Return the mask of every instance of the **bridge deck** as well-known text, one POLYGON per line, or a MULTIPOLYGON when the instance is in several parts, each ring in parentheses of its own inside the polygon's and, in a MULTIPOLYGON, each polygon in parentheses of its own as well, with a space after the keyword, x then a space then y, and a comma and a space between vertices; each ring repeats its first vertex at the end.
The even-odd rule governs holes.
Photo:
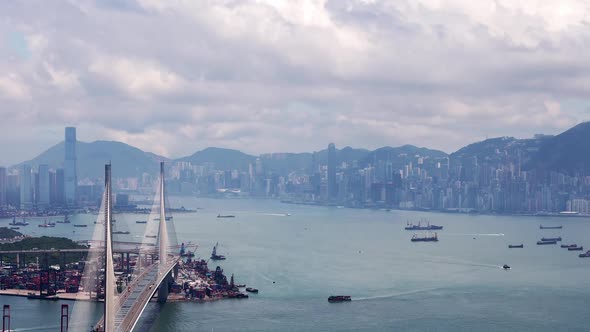
MULTIPOLYGON (((159 262, 147 266, 124 291, 120 294, 116 303, 116 311, 114 321, 116 332, 122 331, 124 332, 131 331, 137 323, 143 311, 164 279, 179 261, 180 257, 177 256, 169 260, 165 266, 159 268, 159 262)), ((98 322, 97 326, 102 326, 104 317, 98 322)))

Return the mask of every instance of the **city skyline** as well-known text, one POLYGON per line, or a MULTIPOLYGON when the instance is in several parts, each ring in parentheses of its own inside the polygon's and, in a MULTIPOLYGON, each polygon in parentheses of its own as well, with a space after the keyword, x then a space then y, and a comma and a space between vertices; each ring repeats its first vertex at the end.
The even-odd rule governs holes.
POLYGON ((589 118, 588 81, 590 66, 587 45, 590 40, 585 21, 590 9, 584 1, 562 1, 558 9, 541 2, 487 2, 449 1, 446 5, 425 0, 412 4, 396 1, 288 1, 176 2, 157 5, 150 1, 132 0, 121 2, 71 1, 48 5, 45 1, 0 3, 3 33, 0 37, 0 68, 7 73, 0 81, 3 122, 0 126, 0 140, 7 142, 20 142, 18 150, 7 144, 0 147, 0 154, 14 159, 1 160, 3 165, 31 158, 31 151, 42 151, 65 124, 78 127, 85 142, 100 139, 120 141, 168 157, 185 155, 208 146, 220 146, 258 154, 279 151, 314 151, 333 141, 340 146, 420 145, 451 152, 468 142, 499 136, 530 137, 537 133, 554 134, 589 118), (116 42, 95 31, 118 36, 116 42), (56 26, 53 17, 65 24, 56 26))

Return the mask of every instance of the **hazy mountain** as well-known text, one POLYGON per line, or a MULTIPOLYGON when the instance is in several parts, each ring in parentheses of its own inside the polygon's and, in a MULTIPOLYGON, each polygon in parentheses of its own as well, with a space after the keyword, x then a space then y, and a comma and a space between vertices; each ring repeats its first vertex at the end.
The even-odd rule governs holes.
POLYGON ((550 140, 553 136, 543 135, 539 135, 534 138, 528 139, 517 139, 513 137, 503 137, 493 138, 471 144, 464 147, 455 152, 450 155, 451 162, 472 162, 476 159, 479 164, 487 163, 492 165, 508 161, 512 161, 515 165, 519 164, 523 166, 538 152, 543 142, 550 140))
POLYGON ((527 169, 535 169, 543 171, 555 171, 573 174, 579 173, 582 174, 590 174, 590 122, 584 122, 558 135, 543 141, 537 153, 533 155, 530 161, 526 166, 527 169))
MULTIPOLYGON (((98 141, 87 143, 78 141, 76 147, 77 159, 78 179, 91 178, 99 178, 104 176, 104 165, 110 161, 112 164, 113 177, 134 177, 146 172, 155 174, 158 170, 158 161, 168 160, 164 157, 149 153, 121 142, 107 141, 98 141)), ((25 162, 35 168, 40 164, 47 164, 52 168, 62 168, 64 163, 65 150, 63 141, 50 148, 33 159, 25 162)))
POLYGON ((255 162, 256 157, 241 152, 237 150, 211 147, 194 153, 193 155, 177 159, 174 161, 189 161, 193 164, 213 163, 216 169, 222 170, 239 169, 244 171, 248 170, 249 164, 255 162))

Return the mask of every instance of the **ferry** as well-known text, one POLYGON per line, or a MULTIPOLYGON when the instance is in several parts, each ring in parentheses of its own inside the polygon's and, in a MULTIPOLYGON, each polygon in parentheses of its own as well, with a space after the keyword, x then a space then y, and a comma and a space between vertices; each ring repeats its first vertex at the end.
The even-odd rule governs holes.
POLYGON ((347 296, 340 295, 336 296, 330 296, 328 299, 329 302, 346 302, 351 301, 351 296, 347 296))
POLYGON ((561 229, 564 227, 560 225, 561 226, 546 226, 540 225, 540 227, 538 228, 543 229, 561 229))
POLYGON ((226 257, 222 255, 218 255, 216 250, 218 246, 218 243, 216 243, 216 244, 213 248, 212 253, 210 258, 215 261, 216 260, 225 260, 226 258, 226 257))
POLYGON ((579 246, 581 247, 572 247, 568 248, 568 251, 581 251, 583 250, 583 246, 579 246))
POLYGON ((433 233, 435 234, 432 236, 424 236, 420 237, 416 234, 413 235, 411 239, 411 242, 438 242, 437 233, 433 233))
POLYGON ((415 225, 411 223, 407 222, 407 226, 403 229, 408 230, 442 230, 443 228, 443 226, 431 225, 428 221, 427 226, 422 226, 420 222, 416 225, 415 225))
POLYGON ((524 248, 524 245, 522 244, 518 244, 520 245, 510 245, 507 247, 512 248, 524 248))
POLYGON ((553 245, 557 243, 557 241, 553 240, 549 241, 537 241, 537 245, 553 245))
POLYGON ((546 238, 544 237, 540 240, 543 241, 555 241, 559 242, 563 239, 561 237, 553 238, 546 238))

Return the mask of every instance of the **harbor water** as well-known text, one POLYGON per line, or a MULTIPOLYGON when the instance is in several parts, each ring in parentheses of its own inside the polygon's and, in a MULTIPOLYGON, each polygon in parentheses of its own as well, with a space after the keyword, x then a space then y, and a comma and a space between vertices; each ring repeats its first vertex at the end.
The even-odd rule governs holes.
MULTIPOLYGON (((537 246, 536 242, 543 237, 562 237, 564 244, 575 243, 590 248, 590 218, 494 216, 354 209, 293 205, 268 200, 208 199, 189 197, 171 197, 171 206, 192 209, 201 208, 195 213, 175 213, 174 220, 179 242, 198 243, 196 257, 208 258, 215 243, 219 242, 218 252, 228 257, 226 261, 209 262, 209 267, 221 266, 227 275, 234 274, 237 282, 260 289, 259 294, 251 294, 249 299, 223 300, 205 303, 150 303, 137 330, 144 331, 498 331, 588 331, 589 297, 590 258, 578 258, 579 253, 551 245, 537 246), (444 227, 438 234, 439 241, 434 243, 412 243, 410 239, 414 232, 404 230, 407 221, 416 222, 423 219, 444 227), (327 303, 329 295, 351 295, 353 300, 345 303, 327 303), (563 229, 540 230, 540 226, 563 225, 563 229), (523 249, 509 249, 508 244, 522 244, 523 249), (237 216, 233 218, 216 218, 219 214, 237 216), (511 270, 501 269, 504 264, 511 265, 511 270)), ((1 296, 0 304, 11 304, 13 330, 58 331, 60 302, 1 296)), ((89 239, 96 215, 76 215, 70 217, 72 224, 59 224, 54 228, 40 228, 35 225, 43 220, 30 219, 31 225, 21 228, 21 232, 35 236, 46 235, 89 239), (74 228, 73 223, 88 223, 88 228, 74 228)), ((143 225, 134 222, 147 217, 135 214, 117 214, 115 218, 120 229, 143 234, 143 225)), ((121 240, 140 241, 132 235, 118 235, 121 240)), ((93 307, 99 315, 102 306, 95 303, 83 303, 93 307)), ((0 220, 0 226, 8 226, 9 220, 0 220)))

